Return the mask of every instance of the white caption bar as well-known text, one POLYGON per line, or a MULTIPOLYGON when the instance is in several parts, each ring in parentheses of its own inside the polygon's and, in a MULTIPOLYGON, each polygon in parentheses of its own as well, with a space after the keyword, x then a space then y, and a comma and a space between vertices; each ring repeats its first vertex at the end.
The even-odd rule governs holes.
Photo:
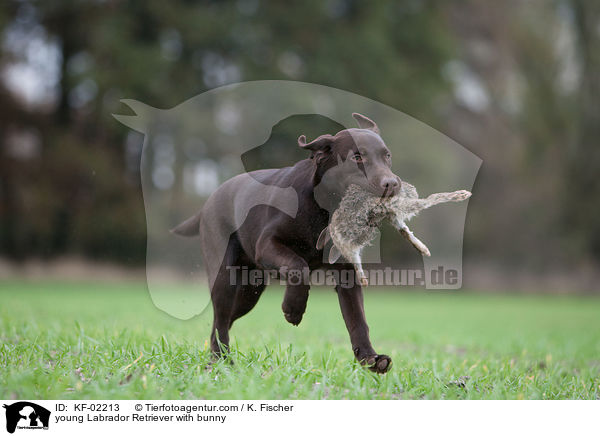
POLYGON ((1 402, 6 406, 0 420, 2 430, 20 436, 43 435, 170 434, 183 435, 217 431, 221 434, 243 435, 258 432, 263 436, 269 435, 288 436, 311 432, 339 434, 371 434, 375 431, 385 431, 393 434, 496 435, 545 434, 580 434, 598 431, 597 417, 600 413, 600 402, 594 401, 332 401, 237 401, 212 400, 170 401, 127 400, 111 401, 70 400, 66 401, 26 400, 6 400, 1 402), (31 430, 45 430, 40 433, 31 430))

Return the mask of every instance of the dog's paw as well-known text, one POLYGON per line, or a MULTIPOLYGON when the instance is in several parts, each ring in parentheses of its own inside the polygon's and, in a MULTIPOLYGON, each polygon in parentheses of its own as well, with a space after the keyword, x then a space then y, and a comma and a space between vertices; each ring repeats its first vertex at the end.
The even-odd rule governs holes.
POLYGON ((212 345, 211 356, 208 365, 209 367, 215 364, 220 361, 223 361, 227 363, 232 365, 234 364, 229 347, 221 343, 217 343, 212 345))
POLYGON ((309 293, 308 294, 309 286, 292 286, 288 280, 288 286, 286 290, 282 304, 282 310, 287 321, 296 326, 301 322, 304 313, 305 313, 307 305, 309 293))
POLYGON ((209 369, 216 365, 217 363, 221 361, 226 363, 230 365, 234 365, 235 363, 230 353, 215 353, 213 352, 208 362, 207 363, 206 368, 209 369))
POLYGON ((386 373, 390 369, 392 365, 392 361, 390 357, 386 355, 381 355, 377 354, 377 355, 368 356, 361 360, 360 359, 360 363, 365 366, 371 371, 380 374, 386 373))
POLYGON ((284 316, 286 320, 290 323, 295 326, 299 325, 303 317, 303 313, 291 312, 284 312, 284 316))
POLYGON ((282 307, 285 319, 290 323, 295 326, 299 325, 303 317, 303 315, 306 309, 306 299, 298 298, 285 298, 282 307))

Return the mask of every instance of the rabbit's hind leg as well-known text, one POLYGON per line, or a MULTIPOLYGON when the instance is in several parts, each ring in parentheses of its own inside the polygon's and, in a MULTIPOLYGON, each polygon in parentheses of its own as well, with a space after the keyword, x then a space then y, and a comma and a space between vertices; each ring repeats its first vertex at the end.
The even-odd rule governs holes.
POLYGON ((428 248, 423 242, 418 239, 404 222, 398 219, 394 220, 394 225, 401 234, 406 239, 420 252, 425 256, 430 257, 431 254, 428 248))
POLYGON ((357 280, 362 286, 368 286, 368 281, 366 276, 362 267, 362 262, 361 255, 359 250, 352 253, 352 262, 354 266, 356 272, 357 280))

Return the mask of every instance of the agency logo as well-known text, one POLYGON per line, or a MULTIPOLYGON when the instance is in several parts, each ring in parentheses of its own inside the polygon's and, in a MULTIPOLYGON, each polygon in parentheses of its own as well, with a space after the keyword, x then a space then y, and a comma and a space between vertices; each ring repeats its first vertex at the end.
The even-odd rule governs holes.
POLYGON ((16 429, 42 429, 47 430, 49 425, 50 416, 51 412, 43 407, 31 402, 22 401, 7 405, 2 405, 6 410, 6 429, 10 434, 14 433, 16 429))

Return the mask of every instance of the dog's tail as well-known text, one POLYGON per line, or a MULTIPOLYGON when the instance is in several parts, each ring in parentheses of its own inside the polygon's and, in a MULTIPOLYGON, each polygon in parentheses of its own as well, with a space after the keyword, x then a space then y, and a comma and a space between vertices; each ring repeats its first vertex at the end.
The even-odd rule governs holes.
POLYGON ((200 229, 201 216, 201 212, 198 212, 197 214, 186 220, 169 231, 177 235, 187 237, 191 237, 199 235, 200 229))

